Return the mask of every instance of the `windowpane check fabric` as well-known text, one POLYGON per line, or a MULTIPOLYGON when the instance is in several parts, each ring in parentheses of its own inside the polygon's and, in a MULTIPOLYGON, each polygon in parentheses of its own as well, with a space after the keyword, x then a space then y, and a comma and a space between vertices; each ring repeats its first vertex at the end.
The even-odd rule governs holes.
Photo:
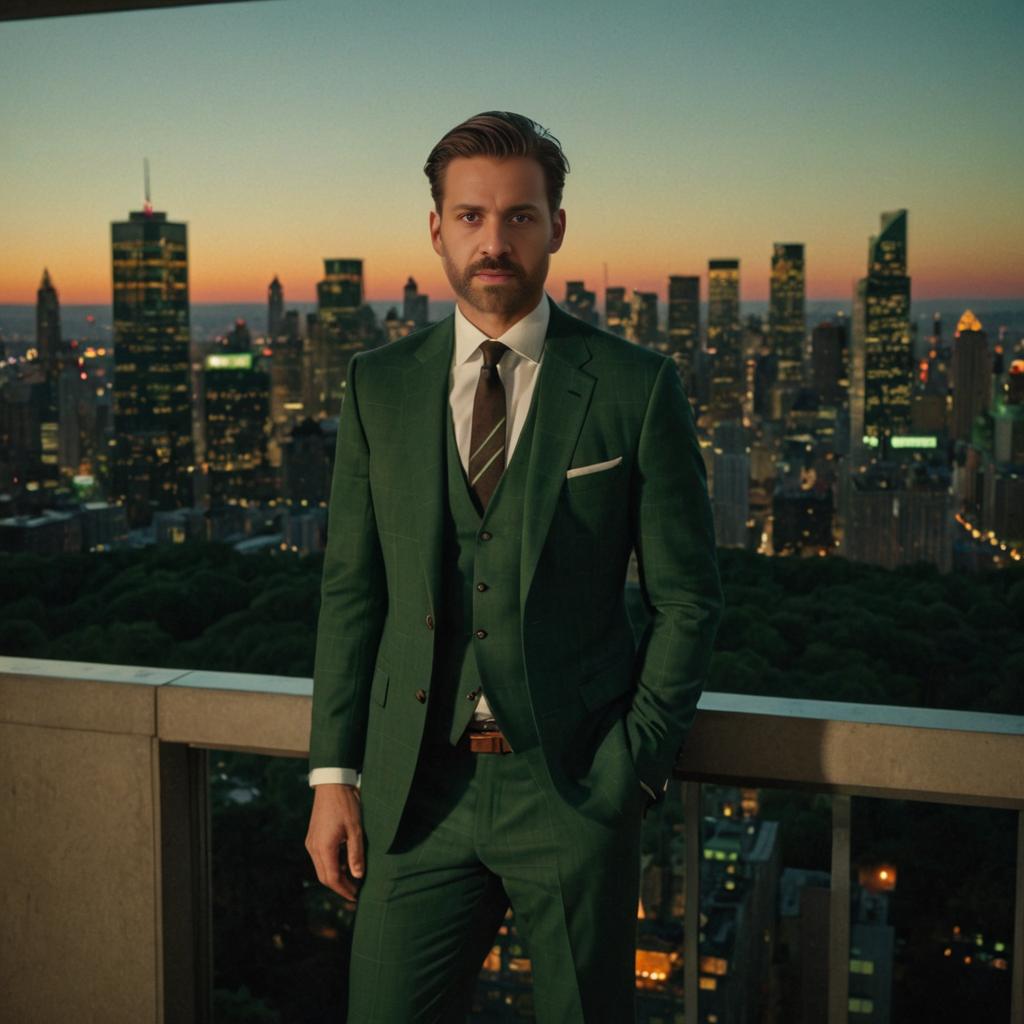
POLYGON ((507 419, 505 390, 498 372, 498 364, 509 347, 498 340, 488 339, 480 343, 483 361, 474 400, 472 419, 471 445, 468 472, 470 487, 479 504, 481 513, 485 510, 505 468, 506 428, 507 419))

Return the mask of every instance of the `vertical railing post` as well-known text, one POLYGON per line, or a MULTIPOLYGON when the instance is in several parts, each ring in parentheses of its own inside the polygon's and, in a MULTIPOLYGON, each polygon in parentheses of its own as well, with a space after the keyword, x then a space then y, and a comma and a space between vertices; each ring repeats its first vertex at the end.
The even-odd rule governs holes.
POLYGON ((1024 1020, 1024 810, 1017 810, 1018 824, 1016 851, 1016 865, 1014 927, 1011 988, 1011 1024, 1018 1024, 1024 1020))
POLYGON ((685 1017, 687 1022, 699 1022, 699 943, 700 921, 700 873, 702 854, 702 830, 701 783, 693 781, 683 781, 683 797, 685 824, 685 904, 684 931, 684 983, 685 1017))
POLYGON ((212 1024, 212 891, 210 847, 210 812, 207 750, 176 743, 161 743, 154 739, 158 761, 159 876, 162 930, 161 949, 163 1024, 212 1024))
POLYGON ((835 793, 832 798, 832 835, 828 967, 828 1024, 848 1024, 849 1016, 850 873, 851 819, 851 796, 835 793))

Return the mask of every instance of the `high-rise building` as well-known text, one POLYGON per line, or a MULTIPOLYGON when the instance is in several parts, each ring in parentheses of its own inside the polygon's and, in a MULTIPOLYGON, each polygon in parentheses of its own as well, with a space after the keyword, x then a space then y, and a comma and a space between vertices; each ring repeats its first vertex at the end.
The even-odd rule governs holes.
POLYGON ((276 340, 282 333, 284 316, 284 306, 283 287, 276 274, 268 288, 268 323, 267 332, 268 338, 272 341, 276 340))
POLYGON ((406 324, 416 328, 423 326, 429 322, 429 297, 424 294, 420 294, 415 279, 410 276, 407 281, 404 290, 402 319, 406 324))
POLYGON ((774 243, 771 265, 769 316, 769 344, 778 357, 778 380, 783 383, 799 383, 802 378, 803 346, 806 329, 805 318, 805 276, 804 245, 797 243, 774 243))
POLYGON ((659 340, 658 323, 658 297, 656 292, 644 292, 633 290, 630 302, 630 310, 627 328, 627 337, 633 342, 647 346, 655 346, 659 340))
POLYGON ((156 510, 193 506, 194 461, 191 394, 187 224, 168 221, 166 213, 154 211, 147 198, 144 210, 131 212, 128 221, 112 223, 113 321, 115 362, 112 496, 125 506, 129 526, 149 525, 156 510))
POLYGON ((59 297, 45 268, 41 284, 37 292, 36 325, 37 373, 31 388, 32 402, 35 408, 38 435, 32 448, 38 457, 36 480, 46 495, 52 496, 59 486, 60 476, 60 395, 64 348, 62 336, 59 297))
POLYGON ((993 380, 992 363, 986 332, 971 310, 967 310, 960 319, 954 337, 951 372, 953 390, 952 439, 970 441, 974 422, 977 416, 989 408, 993 380))
POLYGON ((251 332, 244 318, 238 317, 235 322, 234 327, 221 339, 220 350, 224 352, 245 353, 252 351, 252 339, 251 332))
POLYGON ((846 346, 845 326, 826 320, 814 327, 812 334, 811 363, 811 379, 813 390, 823 397, 827 402, 840 402, 845 392, 843 366, 843 351, 846 346))
POLYGON ((742 330, 740 318, 740 268, 738 259, 709 260, 709 297, 707 343, 709 351, 713 352, 711 388, 712 415, 717 422, 741 418, 746 389, 742 348, 742 330))
POLYGON ((271 497, 272 482, 267 455, 267 442, 269 430, 269 378, 266 372, 255 366, 252 352, 211 353, 205 360, 203 380, 204 404, 206 420, 206 460, 209 466, 209 491, 212 504, 235 504, 246 505, 271 497))
POLYGON ((568 312, 587 323, 596 326, 598 319, 596 309, 596 292, 586 290, 584 281, 566 281, 566 297, 564 305, 568 312))
POLYGON ((880 232, 869 240, 867 275, 858 282, 854 299, 851 382, 851 447, 860 459, 871 450, 884 458, 890 452, 892 436, 908 432, 911 426, 911 396, 913 377, 910 322, 910 278, 907 273, 907 210, 882 213, 880 232))
POLYGON ((626 298, 626 289, 622 287, 606 287, 605 292, 605 318, 607 330, 621 336, 625 336, 630 314, 630 305, 626 298))
POLYGON ((318 326, 315 332, 310 331, 309 336, 313 341, 313 384, 315 395, 313 406, 323 416, 339 416, 349 361, 354 353, 365 347, 362 338, 363 278, 363 262, 359 259, 325 259, 325 278, 317 284, 318 306, 318 326))
POLYGON ((328 330, 344 328, 346 319, 355 317, 363 303, 363 261, 359 259, 325 259, 325 278, 317 284, 318 308, 321 322, 328 330))
POLYGON ((700 276, 673 275, 669 277, 668 292, 667 351, 675 358, 685 385, 692 391, 691 383, 696 363, 696 355, 700 347, 700 276))
POLYGON ((52 283, 48 270, 44 268, 44 272, 40 286, 37 292, 36 319, 36 337, 37 359, 49 377, 53 377, 61 356, 63 348, 60 309, 58 294, 52 283))

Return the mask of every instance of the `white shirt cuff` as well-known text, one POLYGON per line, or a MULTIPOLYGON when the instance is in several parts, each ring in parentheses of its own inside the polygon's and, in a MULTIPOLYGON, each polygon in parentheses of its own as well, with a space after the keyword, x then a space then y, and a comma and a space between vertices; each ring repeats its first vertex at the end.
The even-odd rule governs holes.
POLYGON ((320 784, 343 784, 360 786, 361 780, 361 773, 352 768, 320 767, 310 771, 308 777, 309 786, 314 787, 320 784))

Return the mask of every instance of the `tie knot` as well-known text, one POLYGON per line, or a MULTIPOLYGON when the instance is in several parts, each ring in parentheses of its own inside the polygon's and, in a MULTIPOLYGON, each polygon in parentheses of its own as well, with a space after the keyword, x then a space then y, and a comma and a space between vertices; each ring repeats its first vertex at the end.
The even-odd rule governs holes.
POLYGON ((483 355, 483 368, 488 369, 496 367, 503 355, 509 349, 507 345, 500 341, 491 339, 487 339, 479 345, 483 355))

